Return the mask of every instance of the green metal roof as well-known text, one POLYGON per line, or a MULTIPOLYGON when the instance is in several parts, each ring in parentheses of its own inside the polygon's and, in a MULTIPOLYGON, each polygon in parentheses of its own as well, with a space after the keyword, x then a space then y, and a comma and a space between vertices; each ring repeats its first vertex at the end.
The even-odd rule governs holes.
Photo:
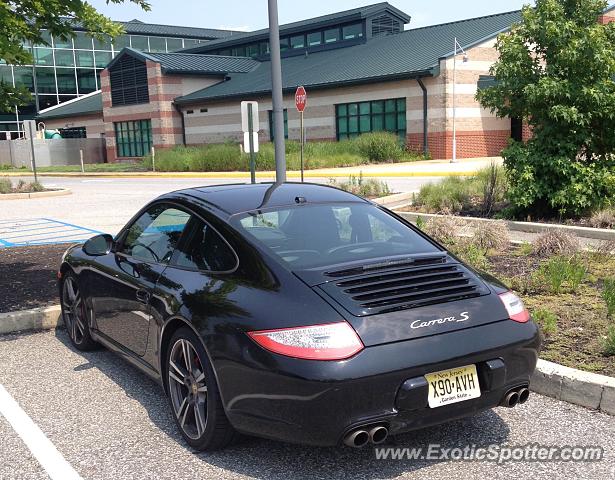
MULTIPOLYGON (((464 48, 468 48, 509 29, 513 23, 521 20, 520 10, 505 13, 409 30, 395 35, 376 37, 363 44, 355 46, 282 59, 283 87, 286 91, 293 91, 300 84, 312 89, 396 79, 436 75, 440 59, 452 56, 455 36, 464 48)), ((260 63, 251 73, 230 75, 229 80, 178 98, 176 103, 192 103, 207 100, 239 97, 243 98, 260 94, 269 94, 271 90, 270 61, 260 63)))
POLYGON ((207 55, 180 53, 161 53, 143 52, 126 46, 107 66, 108 70, 120 58, 126 54, 149 60, 160 64, 164 73, 179 74, 212 75, 225 75, 229 73, 246 73, 250 72, 259 66, 259 62, 248 57, 240 57, 207 55))
POLYGON ((102 101, 102 95, 101 90, 69 101, 40 111, 36 118, 38 120, 44 120, 93 114, 102 113, 103 108, 102 101))
MULTIPOLYGON (((376 4, 362 7, 308 19, 279 26, 280 34, 285 35, 309 29, 316 29, 338 24, 357 21, 386 12, 396 16, 405 23, 409 22, 411 17, 405 13, 386 2, 382 2, 376 4)), ((268 39, 269 29, 266 28, 252 32, 238 33, 234 33, 231 38, 223 38, 218 40, 214 40, 203 45, 183 49, 184 52, 201 53, 205 53, 214 48, 218 48, 241 44, 248 42, 264 40, 268 39)))

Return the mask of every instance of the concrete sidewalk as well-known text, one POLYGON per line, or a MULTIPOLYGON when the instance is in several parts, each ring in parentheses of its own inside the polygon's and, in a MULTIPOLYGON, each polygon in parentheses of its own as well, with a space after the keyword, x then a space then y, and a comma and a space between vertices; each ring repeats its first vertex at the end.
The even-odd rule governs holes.
MULTIPOLYGON (((502 164, 502 157, 484 157, 460 160, 456 163, 452 163, 448 160, 434 160, 398 163, 372 164, 350 167, 330 168, 309 170, 304 173, 305 178, 318 178, 347 177, 361 174, 365 177, 429 177, 462 176, 470 175, 494 162, 502 164)), ((228 179, 245 178, 248 172, 88 172, 84 173, 76 172, 41 172, 37 174, 42 177, 87 177, 120 178, 203 178, 228 179)), ((257 172, 257 178, 262 179, 275 177, 275 172, 269 171, 257 172)), ((0 176, 20 176, 29 175, 29 171, 0 173, 0 176)), ((300 178, 300 171, 287 171, 287 177, 292 180, 300 178)))

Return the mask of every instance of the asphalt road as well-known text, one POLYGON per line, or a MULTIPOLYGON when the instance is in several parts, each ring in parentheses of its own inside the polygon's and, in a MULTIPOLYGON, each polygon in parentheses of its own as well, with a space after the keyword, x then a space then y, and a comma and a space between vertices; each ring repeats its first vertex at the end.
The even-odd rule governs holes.
MULTIPOLYGON (((114 355, 103 350, 85 354, 70 349, 65 331, 50 332, 0 337, 0 383, 48 438, 72 468, 84 479, 230 479, 251 478, 271 480, 304 479, 365 479, 369 478, 442 479, 615 479, 615 456, 613 449, 615 418, 534 394, 528 403, 514 409, 499 408, 467 419, 397 437, 396 447, 416 447, 436 443, 448 447, 503 445, 524 445, 535 442, 545 445, 602 445, 607 452, 603 461, 588 463, 541 462, 513 462, 499 465, 483 461, 459 462, 448 460, 376 460, 373 449, 355 450, 343 447, 329 449, 305 447, 249 438, 226 450, 214 453, 194 453, 186 447, 177 433, 161 389, 149 379, 114 355)), ((0 413, 0 480, 48 478, 39 463, 0 413)))
MULTIPOLYGON (((0 210, 0 221, 9 220, 27 220, 44 217, 108 233, 114 234, 145 204, 160 194, 184 188, 229 183, 243 183, 250 180, 248 175, 245 180, 237 179, 183 179, 161 178, 128 179, 114 178, 110 179, 100 178, 42 177, 43 184, 50 188, 69 188, 74 193, 68 196, 33 199, 26 201, 4 201, 0 210)), ((394 192, 405 192, 418 191, 421 185, 433 181, 438 181, 439 177, 409 177, 407 178, 382 178, 394 192)), ((329 183, 327 177, 320 179, 308 179, 312 182, 329 183)), ((23 177, 28 181, 32 181, 32 177, 23 177)))

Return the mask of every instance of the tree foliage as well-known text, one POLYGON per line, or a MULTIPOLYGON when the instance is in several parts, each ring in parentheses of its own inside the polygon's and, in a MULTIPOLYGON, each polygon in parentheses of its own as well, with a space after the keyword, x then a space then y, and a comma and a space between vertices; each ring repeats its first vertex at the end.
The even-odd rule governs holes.
POLYGON ((501 117, 521 118, 531 127, 534 136, 525 144, 514 141, 503 153, 511 186, 510 199, 518 209, 539 214, 578 214, 614 200, 615 188, 615 23, 603 25, 597 21, 607 7, 606 0, 537 0, 535 8, 524 6, 521 23, 499 36, 496 43, 499 59, 491 68, 497 84, 480 92, 476 95, 482 105, 501 117))
MULTIPOLYGON (((97 38, 101 39, 107 35, 113 37, 123 33, 123 27, 100 13, 85 0, 1 0, 0 5, 0 58, 9 64, 20 65, 33 63, 32 52, 24 45, 49 45, 42 36, 44 29, 57 38, 66 39, 74 37, 74 27, 78 25, 97 38)), ((11 111, 15 105, 22 105, 31 100, 26 88, 0 83, 0 111, 11 111)), ((147 0, 127 0, 138 5, 146 11, 151 8, 147 0)), ((121 4, 126 0, 105 0, 109 3, 121 4)))

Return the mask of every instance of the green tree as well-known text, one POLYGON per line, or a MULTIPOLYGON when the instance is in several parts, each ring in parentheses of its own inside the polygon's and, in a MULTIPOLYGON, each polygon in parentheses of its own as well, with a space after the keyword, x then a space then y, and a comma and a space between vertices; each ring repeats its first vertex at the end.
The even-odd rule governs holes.
MULTIPOLYGON (((57 38, 68 39, 74 35, 73 30, 76 23, 97 38, 101 39, 107 35, 113 37, 123 33, 122 26, 101 14, 85 0, 1 0, 0 5, 0 58, 9 64, 19 65, 32 64, 32 51, 24 46, 33 44, 48 45, 42 36, 44 29, 57 38)), ((11 85, 0 82, 0 111, 11 111, 15 105, 23 105, 31 100, 31 95, 24 86, 15 88, 11 85)), ((118 4, 129 1, 138 5, 146 11, 150 10, 150 4, 145 0, 107 0, 105 2, 118 4)))
POLYGON ((510 181, 510 199, 518 211, 537 215, 552 214, 568 215, 581 213, 614 200, 615 191, 615 23, 604 25, 598 23, 598 18, 608 6, 606 0, 537 0, 535 8, 525 6, 522 12, 522 21, 508 32, 499 36, 496 43, 499 59, 490 70, 497 80, 495 85, 478 93, 477 97, 481 104, 499 116, 524 119, 532 129, 534 137, 526 143, 512 142, 503 153, 507 174, 510 181))

